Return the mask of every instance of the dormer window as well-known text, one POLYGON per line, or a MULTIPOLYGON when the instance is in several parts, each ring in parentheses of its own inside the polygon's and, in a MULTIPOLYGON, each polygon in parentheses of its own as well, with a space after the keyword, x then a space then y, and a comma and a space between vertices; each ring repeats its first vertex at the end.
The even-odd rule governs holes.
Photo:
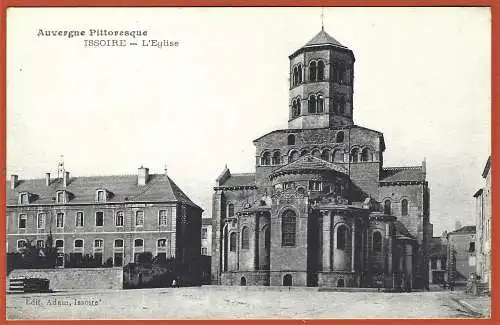
POLYGON ((61 204, 61 203, 65 203, 66 201, 66 192, 64 191, 58 191, 56 194, 56 203, 61 204))
POLYGON ((107 192, 105 189, 98 189, 96 192, 96 201, 99 202, 106 202, 107 200, 108 193, 107 192))
POLYGON ((26 205, 30 203, 29 200, 29 193, 25 192, 21 193, 20 192, 19 200, 21 205, 26 205))

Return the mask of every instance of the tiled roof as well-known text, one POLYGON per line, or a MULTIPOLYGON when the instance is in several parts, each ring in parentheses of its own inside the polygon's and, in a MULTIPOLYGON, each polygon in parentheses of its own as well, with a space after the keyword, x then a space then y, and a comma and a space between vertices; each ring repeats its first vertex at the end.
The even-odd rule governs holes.
POLYGON ((221 184, 219 186, 227 187, 248 186, 254 186, 256 185, 255 180, 255 173, 243 173, 233 174, 231 173, 227 179, 221 184))
POLYGON ((464 226, 458 229, 448 233, 448 236, 454 234, 475 234, 476 232, 476 226, 464 226))
POLYGON ((394 223, 397 236, 398 237, 407 237, 411 239, 415 239, 415 238, 407 229, 404 225, 404 224, 399 221, 395 221, 394 223))
POLYGON ((413 167, 391 167, 383 168, 380 177, 380 182, 402 182, 413 181, 420 182, 425 181, 425 173, 421 166, 415 166, 413 167))
POLYGON ((299 170, 306 170, 329 171, 335 171, 340 173, 347 174, 347 170, 343 166, 325 161, 325 160, 309 155, 305 155, 294 161, 273 171, 272 175, 280 173, 284 173, 299 170))
POLYGON ((63 187, 62 178, 51 180, 50 184, 46 187, 45 179, 18 180, 15 190, 10 188, 10 181, 7 182, 7 205, 18 205, 19 192, 30 192, 33 196, 33 200, 29 203, 34 204, 52 204, 58 190, 65 190, 70 193, 70 204, 88 203, 95 202, 96 194, 96 189, 104 189, 110 192, 110 196, 107 200, 108 203, 129 201, 132 202, 178 202, 187 204, 191 206, 197 207, 179 187, 175 183, 170 177, 160 174, 150 174, 148 182, 143 186, 137 185, 137 175, 103 176, 81 177, 72 177, 67 187, 63 187))
POLYGON ((329 44, 337 46, 344 47, 345 49, 345 46, 343 45, 335 39, 322 29, 319 33, 310 40, 304 47, 318 45, 329 44))

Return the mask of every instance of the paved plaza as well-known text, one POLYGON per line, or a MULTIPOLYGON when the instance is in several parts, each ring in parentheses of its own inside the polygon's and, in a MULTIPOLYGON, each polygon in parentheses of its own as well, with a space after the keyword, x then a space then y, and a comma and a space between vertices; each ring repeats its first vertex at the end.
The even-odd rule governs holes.
POLYGON ((59 292, 44 294, 7 294, 7 319, 237 319, 241 318, 264 319, 324 319, 347 318, 468 318, 481 316, 460 302, 466 297, 463 293, 442 291, 436 292, 391 293, 373 292, 336 292, 320 291, 316 288, 241 287, 203 286, 204 287, 124 290, 59 292))

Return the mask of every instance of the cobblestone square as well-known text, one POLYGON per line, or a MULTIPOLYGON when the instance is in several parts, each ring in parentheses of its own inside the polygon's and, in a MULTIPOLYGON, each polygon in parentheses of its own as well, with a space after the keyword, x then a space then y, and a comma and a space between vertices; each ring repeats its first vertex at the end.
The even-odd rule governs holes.
POLYGON ((317 288, 242 287, 204 286, 188 288, 165 288, 153 289, 64 292, 45 294, 8 294, 6 303, 8 319, 304 319, 389 318, 469 318, 478 316, 459 303, 457 299, 462 299, 466 296, 460 293, 440 292, 387 293, 369 292, 318 292, 317 288))

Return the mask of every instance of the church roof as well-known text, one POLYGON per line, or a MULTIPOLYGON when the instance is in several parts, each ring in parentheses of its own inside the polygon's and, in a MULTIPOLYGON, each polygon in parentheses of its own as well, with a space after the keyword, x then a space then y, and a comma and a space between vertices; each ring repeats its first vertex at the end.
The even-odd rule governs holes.
POLYGON ((93 176, 87 177, 71 177, 68 185, 65 188, 61 178, 53 179, 47 187, 44 179, 35 179, 19 180, 15 188, 10 189, 10 181, 7 181, 7 205, 17 205, 19 201, 19 193, 26 192, 32 194, 32 200, 29 204, 53 204, 57 191, 64 190, 71 194, 69 204, 79 204, 95 202, 96 192, 97 189, 104 189, 111 193, 110 197, 106 201, 106 203, 121 202, 175 202, 182 203, 199 208, 199 206, 192 202, 189 198, 175 183, 169 176, 162 174, 150 174, 146 185, 140 186, 136 175, 93 176))
POLYGON ((422 166, 413 166, 411 167, 389 167, 383 168, 380 177, 380 183, 405 182, 421 182, 425 181, 425 172, 422 166))
POLYGON ((223 181, 219 186, 226 187, 251 186, 256 186, 255 177, 255 173, 237 173, 233 174, 231 173, 228 178, 223 181))
POLYGON ((322 29, 318 34, 313 37, 310 41, 306 43, 304 47, 306 47, 318 45, 331 45, 338 46, 346 48, 346 47, 339 42, 325 31, 322 29))
POLYGON ((275 175, 281 173, 285 173, 293 171, 302 170, 325 171, 334 171, 340 173, 347 174, 347 171, 344 167, 337 164, 331 163, 319 158, 309 155, 305 155, 292 162, 273 171, 271 175, 275 175))

